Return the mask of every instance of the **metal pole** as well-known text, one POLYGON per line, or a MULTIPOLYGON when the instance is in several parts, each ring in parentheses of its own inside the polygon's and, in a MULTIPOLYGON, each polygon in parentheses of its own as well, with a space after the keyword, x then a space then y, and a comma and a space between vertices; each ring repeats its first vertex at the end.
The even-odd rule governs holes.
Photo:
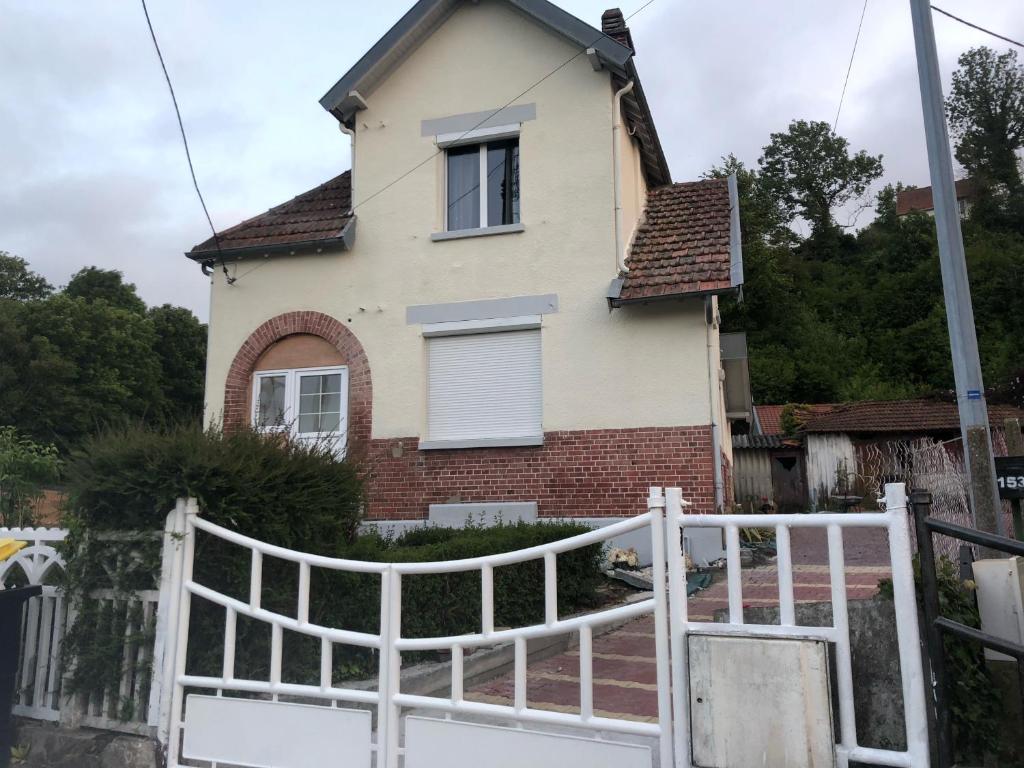
POLYGON ((947 682, 945 670, 944 645, 942 633, 935 621, 940 615, 937 574, 931 533, 925 523, 930 511, 932 496, 927 491, 913 490, 910 497, 910 504, 913 514, 917 539, 922 587, 924 630, 932 683, 932 699, 935 713, 937 756, 937 768, 950 768, 953 764, 952 728, 947 695, 947 682))
POLYGON ((1005 535, 997 494, 991 439, 959 216, 931 11, 929 0, 910 0, 914 34, 944 296, 969 489, 976 528, 1005 535))

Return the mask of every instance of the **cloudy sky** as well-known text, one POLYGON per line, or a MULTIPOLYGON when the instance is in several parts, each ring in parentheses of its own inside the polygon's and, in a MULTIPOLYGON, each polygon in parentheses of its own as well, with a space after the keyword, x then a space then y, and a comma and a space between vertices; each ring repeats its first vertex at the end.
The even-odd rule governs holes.
MULTIPOLYGON (((57 286, 85 264, 121 269, 149 304, 175 303, 207 317, 209 287, 197 268, 182 253, 209 234, 192 187, 169 97, 149 37, 141 7, 135 0, 0 0, 0 248, 22 256, 57 286)), ((348 142, 317 100, 407 9, 413 0, 302 0, 149 0, 150 10, 183 113, 200 182, 217 228, 227 227, 306 190, 348 168, 348 142)), ((862 8, 861 0, 723 0, 713 3, 684 0, 657 0, 629 21, 638 51, 638 64, 675 180, 694 179, 729 151, 753 164, 771 132, 783 130, 792 118, 833 120, 862 8)), ((884 154, 886 179, 927 185, 928 179, 908 1, 870 0, 838 130, 857 148, 884 154)), ((1011 37, 1024 38, 1024 9, 1019 0, 942 0, 945 9, 1011 37)), ((936 14, 937 43, 946 84, 959 54, 976 44, 1005 45, 936 14)), ((559 0, 562 6, 596 26, 609 0, 559 0)), ((622 5, 627 15, 643 4, 639 1, 622 5)))

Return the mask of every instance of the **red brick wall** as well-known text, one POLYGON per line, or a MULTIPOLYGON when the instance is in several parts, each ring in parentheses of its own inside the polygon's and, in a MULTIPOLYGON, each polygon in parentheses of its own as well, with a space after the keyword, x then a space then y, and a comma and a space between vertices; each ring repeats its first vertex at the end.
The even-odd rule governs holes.
POLYGON ((537 501, 540 516, 631 516, 644 511, 649 485, 680 486, 696 512, 713 512, 714 491, 710 427, 650 428, 547 432, 543 447, 524 447, 417 451, 418 438, 372 439, 369 458, 370 484, 369 518, 381 519, 414 519, 426 517, 429 504, 455 502, 537 501))

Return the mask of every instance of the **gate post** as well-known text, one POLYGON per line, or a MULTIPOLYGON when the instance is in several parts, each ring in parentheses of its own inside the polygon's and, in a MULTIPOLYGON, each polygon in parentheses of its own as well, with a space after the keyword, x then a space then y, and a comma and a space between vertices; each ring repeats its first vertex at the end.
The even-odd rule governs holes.
POLYGON ((684 503, 680 488, 666 488, 666 551, 668 563, 670 644, 671 656, 671 697, 673 708, 672 726, 674 761, 675 768, 691 768, 691 753, 689 719, 689 690, 685 636, 685 626, 688 620, 685 562, 682 547, 682 530, 681 521, 684 503))
POLYGON ((175 527, 172 535, 177 550, 168 587, 168 626, 165 644, 162 683, 162 699, 167 702, 168 709, 162 713, 162 718, 158 734, 162 744, 166 745, 166 765, 170 768, 176 768, 179 764, 184 687, 178 683, 178 677, 185 669, 191 605, 191 593, 185 589, 184 583, 192 578, 195 541, 195 529, 193 521, 198 512, 196 499, 190 498, 186 501, 180 499, 174 513, 175 527))
POLYGON ((665 500, 660 487, 651 487, 648 502, 650 517, 652 552, 652 574, 654 601, 654 623, 657 679, 659 683, 657 693, 659 727, 660 765, 669 768, 673 763, 673 748, 672 709, 670 688, 667 684, 671 678, 667 597, 666 592, 666 569, 667 555, 665 543, 666 533, 664 510, 665 500))
POLYGON ((399 691, 401 662, 401 655, 396 646, 401 632, 401 574, 389 566, 381 575, 380 646, 378 681, 377 756, 377 768, 398 768, 400 713, 394 699, 399 691))
POLYGON ((940 614, 938 584, 932 535, 926 524, 932 504, 932 494, 923 490, 914 490, 911 494, 911 504, 916 530, 923 597, 923 610, 935 720, 938 768, 949 768, 953 763, 952 727, 948 705, 944 652, 944 643, 942 632, 935 622, 940 614))

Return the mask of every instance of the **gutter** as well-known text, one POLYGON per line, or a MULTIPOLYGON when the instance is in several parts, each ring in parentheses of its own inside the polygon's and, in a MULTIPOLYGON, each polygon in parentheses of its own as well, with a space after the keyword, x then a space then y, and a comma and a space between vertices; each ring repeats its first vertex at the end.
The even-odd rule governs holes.
POLYGON ((183 254, 188 258, 201 263, 211 262, 221 260, 228 261, 256 255, 267 255, 283 253, 292 253, 300 251, 317 251, 333 247, 339 247, 343 250, 350 250, 355 240, 356 216, 353 215, 346 223, 338 235, 331 238, 265 245, 216 250, 190 251, 183 254))

